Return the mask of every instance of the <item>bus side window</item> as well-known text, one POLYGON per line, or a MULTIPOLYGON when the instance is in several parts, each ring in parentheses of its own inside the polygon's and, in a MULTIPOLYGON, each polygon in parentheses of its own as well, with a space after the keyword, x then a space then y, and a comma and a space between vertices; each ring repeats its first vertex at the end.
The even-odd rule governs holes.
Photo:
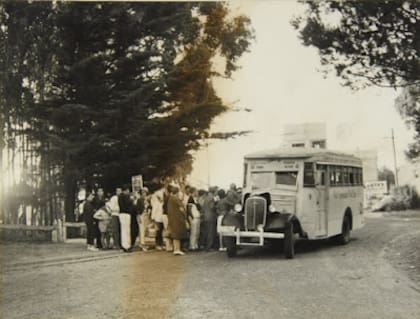
POLYGON ((347 186, 349 182, 348 173, 348 169, 347 167, 343 167, 342 170, 343 185, 346 185, 347 186))
POLYGON ((335 168, 334 166, 330 166, 330 186, 334 186, 336 183, 336 175, 335 177, 336 173, 335 168))
POLYGON ((326 172, 327 168, 326 165, 318 164, 316 165, 317 173, 317 180, 316 182, 320 184, 318 185, 325 186, 326 184, 326 172))
POLYGON ((342 167, 341 166, 337 166, 336 169, 336 185, 340 186, 343 185, 342 167))
POLYGON ((350 167, 349 170, 349 183, 351 186, 356 185, 355 180, 355 171, 356 169, 352 167, 350 167))
POLYGON ((314 170, 313 163, 304 163, 304 186, 314 186, 315 184, 314 170))

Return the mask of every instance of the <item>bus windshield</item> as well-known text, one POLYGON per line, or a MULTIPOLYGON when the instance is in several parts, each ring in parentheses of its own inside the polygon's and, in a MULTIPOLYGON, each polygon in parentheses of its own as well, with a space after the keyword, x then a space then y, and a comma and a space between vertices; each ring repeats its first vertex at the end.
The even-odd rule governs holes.
POLYGON ((296 186, 297 179, 297 175, 298 175, 297 171, 290 171, 288 172, 276 172, 276 185, 285 185, 296 186))
POLYGON ((272 172, 255 172, 251 174, 251 181, 252 189, 266 188, 271 186, 271 184, 272 172))

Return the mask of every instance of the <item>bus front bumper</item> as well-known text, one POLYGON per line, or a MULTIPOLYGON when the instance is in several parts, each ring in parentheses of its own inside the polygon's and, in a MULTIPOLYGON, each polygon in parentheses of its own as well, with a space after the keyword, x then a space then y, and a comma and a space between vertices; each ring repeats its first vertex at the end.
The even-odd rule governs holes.
POLYGON ((264 246, 264 239, 280 239, 284 238, 284 233, 268 232, 264 232, 264 230, 254 231, 242 231, 237 229, 233 226, 221 226, 221 224, 218 228, 218 232, 221 236, 226 237, 232 237, 236 238, 236 244, 246 246, 264 246), (258 242, 241 242, 241 238, 253 238, 258 239, 258 242))

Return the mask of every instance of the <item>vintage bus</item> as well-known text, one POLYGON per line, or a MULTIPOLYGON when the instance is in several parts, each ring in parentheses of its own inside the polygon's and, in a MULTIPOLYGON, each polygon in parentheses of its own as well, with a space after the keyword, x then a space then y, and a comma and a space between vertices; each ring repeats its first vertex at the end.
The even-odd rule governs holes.
POLYGON ((299 238, 312 239, 321 239, 333 237, 341 244, 347 244, 350 239, 350 232, 364 226, 363 199, 363 177, 361 160, 355 156, 323 149, 291 148, 259 152, 245 156, 244 169, 244 189, 241 204, 236 205, 234 210, 224 216, 217 231, 224 237, 228 257, 236 256, 237 246, 256 245, 262 246, 268 241, 283 245, 286 258, 293 258, 295 253, 295 240, 299 238))

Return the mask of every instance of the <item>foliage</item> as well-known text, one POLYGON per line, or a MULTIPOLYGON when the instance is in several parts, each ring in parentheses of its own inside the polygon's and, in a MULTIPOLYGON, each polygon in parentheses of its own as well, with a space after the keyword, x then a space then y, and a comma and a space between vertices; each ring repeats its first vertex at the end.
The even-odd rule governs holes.
POLYGON ((309 8, 304 15, 295 19, 292 23, 300 32, 300 37, 304 45, 318 48, 322 64, 326 66, 333 66, 337 75, 343 79, 345 85, 349 85, 355 88, 365 85, 391 86, 396 87, 419 83, 420 65, 418 53, 419 47, 418 29, 419 11, 419 2, 414 0, 399 0, 391 1, 375 0, 373 1, 304 1, 309 8))
POLYGON ((415 132, 414 138, 415 142, 411 143, 408 148, 406 152, 407 157, 412 159, 420 156, 420 85, 412 85, 403 89, 402 93, 398 97, 395 102, 395 104, 402 117, 405 119, 407 125, 413 128, 415 132))
POLYGON ((416 142, 410 145, 407 155, 412 158, 420 155, 420 116, 419 99, 420 77, 420 61, 419 57, 420 39, 418 34, 420 15, 420 2, 415 0, 329 1, 303 1, 307 8, 306 12, 292 21, 292 24, 299 32, 303 45, 317 47, 325 73, 335 71, 336 75, 343 80, 343 84, 355 89, 361 88, 372 85, 384 87, 402 88, 402 93, 396 102, 396 106, 400 113, 406 120, 407 124, 415 129, 415 138, 416 142))
MULTIPOLYGON (((186 174, 191 170, 192 152, 200 147, 202 138, 207 136, 213 118, 228 110, 213 88, 212 81, 216 76, 230 77, 237 68, 237 60, 248 49, 253 36, 249 18, 242 16, 230 17, 228 5, 221 3, 149 3, 129 2, 125 3, 17 2, 0 3, 1 21, 0 43, 2 76, 0 81, 2 118, 19 119, 28 128, 24 131, 38 142, 37 150, 48 167, 57 174, 69 196, 74 196, 75 184, 85 182, 91 187, 98 183, 109 190, 117 185, 128 181, 131 175, 144 174, 144 180, 186 174), (222 70, 215 68, 215 60, 223 62, 222 70)), ((2 132, 14 126, 11 122, 2 132)))

